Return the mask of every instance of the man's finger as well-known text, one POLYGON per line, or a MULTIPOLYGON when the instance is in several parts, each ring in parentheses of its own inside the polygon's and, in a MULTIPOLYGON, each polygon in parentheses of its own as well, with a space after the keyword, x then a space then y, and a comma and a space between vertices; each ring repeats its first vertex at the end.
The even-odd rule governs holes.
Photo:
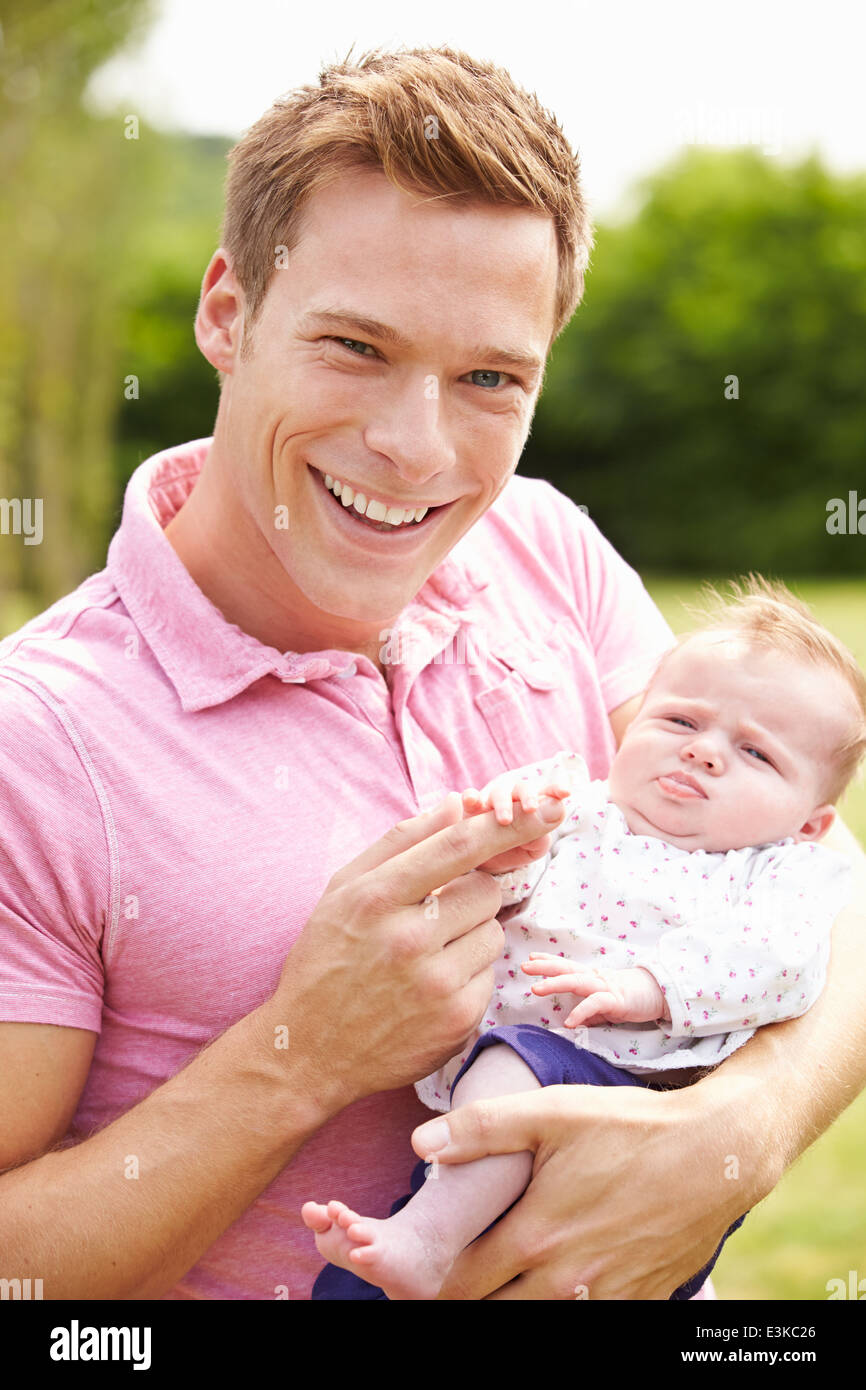
POLYGON ((388 861, 418 843, 424 841, 440 830, 461 821, 463 811, 460 793, 452 791, 432 809, 398 823, 332 877, 331 882, 335 887, 346 881, 354 879, 388 861))
POLYGON ((540 1127, 538 1092, 534 1090, 478 1101, 449 1112, 421 1125, 412 1133, 412 1145, 419 1157, 447 1162, 464 1162, 489 1155, 536 1150, 543 1141, 544 1136, 540 1127))
POLYGON ((386 888, 395 906, 423 902, 434 889, 474 870, 487 861, 519 845, 537 840, 562 820, 564 813, 563 803, 546 798, 535 813, 518 811, 511 825, 498 825, 494 815, 490 812, 451 824, 390 858, 376 869, 378 885, 386 888))

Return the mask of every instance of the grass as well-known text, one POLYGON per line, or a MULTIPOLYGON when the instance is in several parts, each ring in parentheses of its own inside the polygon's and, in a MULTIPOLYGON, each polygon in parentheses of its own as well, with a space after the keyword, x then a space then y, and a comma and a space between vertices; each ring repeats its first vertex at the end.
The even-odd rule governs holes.
MULTIPOLYGON (((862 1094, 788 1172, 770 1196, 752 1212, 726 1248, 713 1277, 720 1298, 758 1300, 818 1300, 827 1298, 826 1283, 835 1277, 847 1281, 849 1269, 858 1271, 858 1278, 866 1278, 866 1188, 861 1177, 866 1168, 866 1093, 862 1094)), ((791 586, 812 606, 817 616, 846 642, 866 669, 866 586, 852 582, 812 581, 791 586)), ((682 605, 696 601, 699 584, 662 575, 645 577, 650 592, 676 632, 695 626, 682 605)), ((866 788, 862 781, 847 794, 841 810, 852 830, 866 845, 866 788)), ((25 598, 0 599, 0 635, 15 629, 35 611, 25 598)))
MULTIPOLYGON (((717 1266, 713 1279, 720 1298, 758 1300, 826 1300, 828 1281, 837 1277, 847 1281, 850 1269, 866 1279, 866 1188, 861 1177, 866 1169, 866 1095, 865 1091, 787 1173, 769 1197, 751 1212, 740 1231, 731 1239, 717 1266)), ((846 642, 866 670, 866 586, 858 582, 804 581, 790 586, 811 606, 817 617, 846 642)), ((682 605, 696 601, 700 585, 668 577, 645 576, 646 586, 676 632, 696 626, 682 605)), ((853 832, 866 845, 866 786, 861 778, 848 792, 839 809, 853 832)))

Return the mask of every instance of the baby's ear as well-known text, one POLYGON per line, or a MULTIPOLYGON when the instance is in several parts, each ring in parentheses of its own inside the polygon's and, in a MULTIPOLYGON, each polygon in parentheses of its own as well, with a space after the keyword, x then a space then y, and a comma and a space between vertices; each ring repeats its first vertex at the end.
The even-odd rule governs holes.
POLYGON ((816 808, 794 837, 796 841, 816 841, 822 838, 829 832, 836 818, 836 811, 833 805, 826 804, 816 808))

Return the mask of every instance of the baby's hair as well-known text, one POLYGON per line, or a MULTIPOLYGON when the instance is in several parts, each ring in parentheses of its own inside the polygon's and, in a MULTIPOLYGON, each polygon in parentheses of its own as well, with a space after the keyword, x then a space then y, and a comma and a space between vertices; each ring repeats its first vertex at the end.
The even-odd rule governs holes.
MULTIPOLYGON (((727 593, 705 583, 699 605, 686 605, 687 612, 701 622, 700 631, 730 631, 755 647, 784 652, 804 662, 832 669, 840 675, 852 692, 856 709, 846 736, 835 750, 825 789, 826 800, 834 804, 854 777, 866 751, 866 677, 849 649, 816 619, 807 605, 791 593, 783 583, 752 574, 729 582, 727 593)), ((698 634, 692 631, 679 638, 680 646, 698 634)))

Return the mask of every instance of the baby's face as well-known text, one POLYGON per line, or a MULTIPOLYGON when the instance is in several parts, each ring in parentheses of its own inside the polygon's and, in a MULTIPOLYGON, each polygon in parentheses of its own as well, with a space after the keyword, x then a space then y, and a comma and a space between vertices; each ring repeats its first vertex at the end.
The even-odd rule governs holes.
POLYGON ((837 747, 850 717, 852 698, 840 676, 822 667, 804 664, 785 654, 751 647, 730 633, 698 634, 665 659, 610 768, 610 797, 623 813, 633 834, 651 834, 687 850, 723 851, 765 844, 792 837, 796 840, 818 839, 830 826, 833 816, 821 795, 833 749, 837 747))

